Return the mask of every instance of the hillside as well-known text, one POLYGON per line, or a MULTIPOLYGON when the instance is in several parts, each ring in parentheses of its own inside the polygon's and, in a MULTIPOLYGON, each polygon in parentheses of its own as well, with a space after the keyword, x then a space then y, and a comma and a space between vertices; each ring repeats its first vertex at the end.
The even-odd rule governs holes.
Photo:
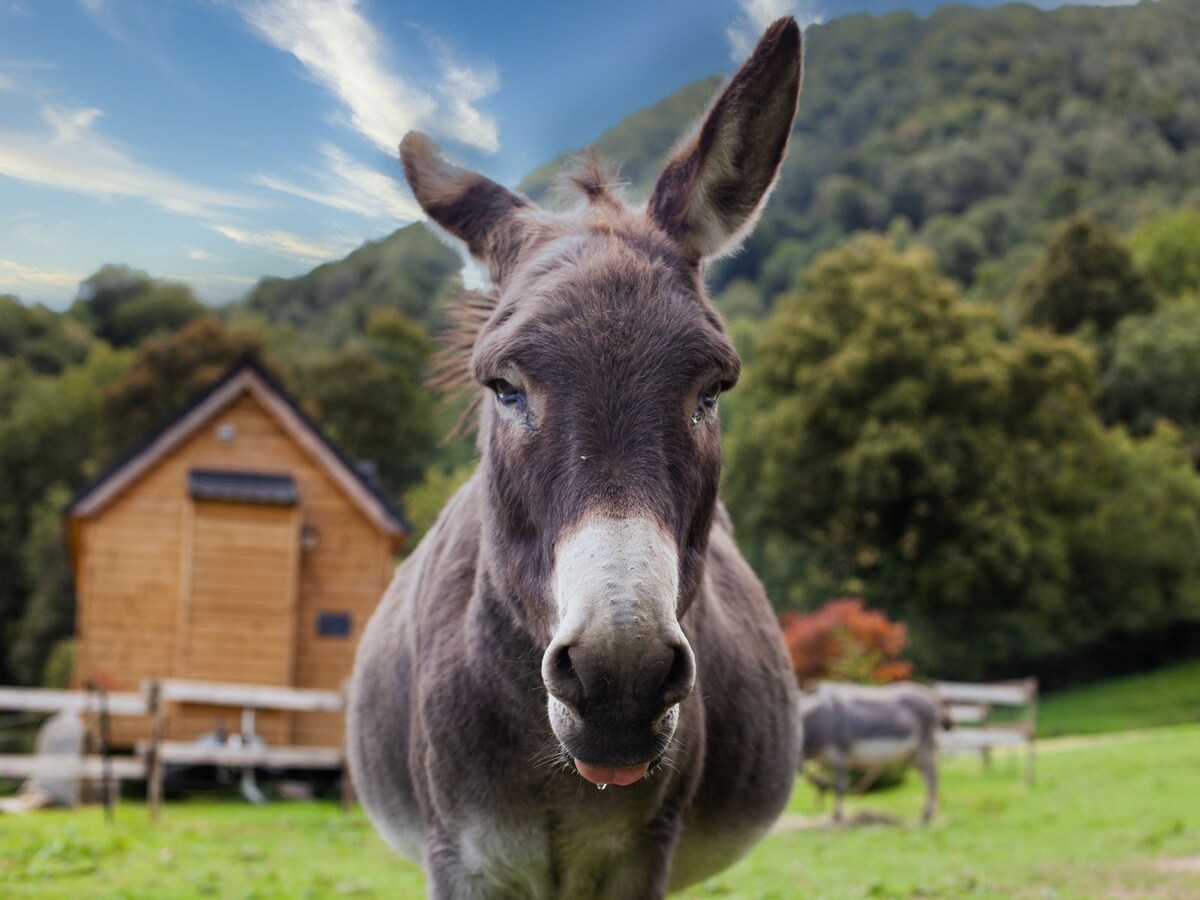
POLYGON ((455 289, 462 259, 421 224, 417 223, 398 230, 385 239, 364 244, 343 259, 321 265, 304 275, 290 279, 264 278, 243 301, 228 310, 234 318, 247 315, 260 317, 273 324, 315 331, 325 344, 339 345, 353 335, 364 332, 370 312, 380 309, 396 310, 428 328, 434 324, 440 299, 455 289))

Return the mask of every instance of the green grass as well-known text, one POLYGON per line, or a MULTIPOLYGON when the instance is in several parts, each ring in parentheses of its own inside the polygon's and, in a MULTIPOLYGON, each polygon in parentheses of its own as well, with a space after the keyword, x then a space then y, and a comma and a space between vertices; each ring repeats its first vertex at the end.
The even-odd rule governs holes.
POLYGON ((1200 659, 1175 665, 1153 672, 1109 681, 1044 697, 1038 709, 1038 733, 1041 737, 1094 734, 1185 723, 1200 723, 1200 659))
MULTIPOLYGON (((973 758, 952 759, 944 765, 942 811, 929 828, 915 825, 921 798, 919 779, 911 776, 899 790, 851 801, 848 816, 868 810, 898 816, 903 824, 844 828, 785 828, 769 836, 740 864, 684 895, 690 898, 963 898, 1200 897, 1200 866, 1190 873, 1174 871, 1200 862, 1200 724, 1043 744, 1039 750, 1037 786, 1029 790, 1020 780, 1014 761, 1000 756, 989 773, 973 758)), ((0 819, 0 897, 421 897, 424 883, 418 870, 388 852, 359 811, 346 816, 328 804, 276 804, 255 809, 237 802, 168 804, 161 829, 151 827, 141 804, 122 805, 115 828, 107 826, 97 808, 0 819)), ((813 791, 799 785, 789 808, 790 820, 817 816, 813 791)))

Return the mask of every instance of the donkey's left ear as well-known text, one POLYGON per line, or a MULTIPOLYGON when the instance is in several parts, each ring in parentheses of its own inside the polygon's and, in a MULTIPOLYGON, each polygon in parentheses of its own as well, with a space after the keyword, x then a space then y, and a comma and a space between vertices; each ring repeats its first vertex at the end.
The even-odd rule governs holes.
POLYGON ((752 228, 776 180, 785 155, 798 100, 802 77, 802 37, 794 17, 779 19, 768 28, 755 49, 712 106, 698 132, 673 153, 650 196, 647 210, 652 219, 679 242, 687 254, 697 261, 733 251, 752 228))

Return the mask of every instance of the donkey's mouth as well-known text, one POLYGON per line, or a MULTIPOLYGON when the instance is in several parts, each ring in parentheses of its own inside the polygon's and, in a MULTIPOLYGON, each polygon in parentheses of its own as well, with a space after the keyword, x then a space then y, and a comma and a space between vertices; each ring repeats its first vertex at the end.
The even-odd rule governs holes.
POLYGON ((590 782, 599 786, 611 784, 619 786, 627 786, 638 782, 645 776, 650 764, 646 762, 636 766, 622 767, 594 766, 577 759, 573 759, 576 768, 581 777, 590 782))

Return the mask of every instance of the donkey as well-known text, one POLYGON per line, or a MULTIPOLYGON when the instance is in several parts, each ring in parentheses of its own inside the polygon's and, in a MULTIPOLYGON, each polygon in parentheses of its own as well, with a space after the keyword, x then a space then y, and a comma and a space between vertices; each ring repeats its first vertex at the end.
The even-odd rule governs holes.
MULTIPOLYGON (((926 798, 921 821, 928 824, 936 810, 938 796, 937 729, 950 727, 950 720, 939 697, 929 688, 908 681, 881 686, 847 685, 824 683, 815 691, 800 698, 803 721, 803 765, 811 761, 822 761, 833 768, 835 797, 834 822, 841 822, 843 800, 847 787, 849 766, 872 769, 895 763, 911 764, 919 770, 926 784, 926 798)), ((809 778, 823 792, 829 785, 810 773, 809 778)))
POLYGON ((594 159, 571 176, 582 197, 575 212, 555 217, 491 180, 448 164, 424 135, 409 133, 400 146, 406 178, 428 216, 487 266, 494 289, 471 307, 477 313, 463 359, 478 400, 480 466, 397 574, 365 630, 357 655, 347 717, 352 777, 368 815, 391 846, 425 866, 431 897, 657 898, 729 866, 764 835, 788 799, 801 754, 798 695, 778 626, 760 584, 739 554, 718 495, 720 463, 719 395, 737 382, 740 361, 703 286, 703 262, 731 249, 750 229, 779 173, 797 105, 802 71, 801 32, 791 18, 777 21, 717 99, 695 134, 671 155, 644 208, 629 208, 594 159))

